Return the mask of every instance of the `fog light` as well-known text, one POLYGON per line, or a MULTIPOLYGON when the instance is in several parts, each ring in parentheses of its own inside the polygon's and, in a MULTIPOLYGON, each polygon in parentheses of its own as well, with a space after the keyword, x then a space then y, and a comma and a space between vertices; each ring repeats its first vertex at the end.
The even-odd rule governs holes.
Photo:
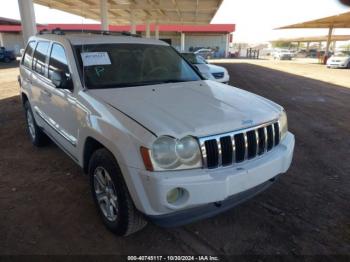
POLYGON ((167 199, 168 203, 172 204, 178 201, 184 194, 184 190, 181 188, 173 188, 175 189, 171 189, 167 194, 167 199))

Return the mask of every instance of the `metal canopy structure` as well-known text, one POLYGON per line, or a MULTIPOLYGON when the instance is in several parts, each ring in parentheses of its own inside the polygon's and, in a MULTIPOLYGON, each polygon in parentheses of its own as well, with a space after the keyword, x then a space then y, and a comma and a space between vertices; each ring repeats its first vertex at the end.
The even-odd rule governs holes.
POLYGON ((295 24, 281 27, 275 29, 288 29, 309 28, 350 28, 350 12, 340 14, 336 15, 318 19, 300 23, 295 24))
MULTIPOLYGON (((137 24, 142 24, 147 21, 165 24, 208 24, 215 15, 223 0, 110 0, 106 1, 109 25, 110 24, 122 25, 129 24, 131 20, 137 24)), ((69 0, 35 0, 32 2, 45 6, 74 14, 87 18, 96 20, 100 20, 103 1, 97 0, 77 0, 73 1, 69 0)))
MULTIPOLYGON (((137 24, 144 24, 146 29, 146 37, 150 39, 151 29, 151 23, 154 23, 155 38, 159 40, 159 23, 166 24, 193 25, 200 25, 209 24, 217 12, 223 1, 224 0, 73 0, 18 0, 24 40, 25 44, 30 36, 35 35, 37 31, 35 17, 34 3, 91 19, 101 21, 101 30, 106 31, 110 30, 110 25, 130 25, 130 32, 135 35, 137 28, 137 24)), ((181 51, 183 51, 185 46, 185 33, 181 31, 181 51)), ((228 46, 225 51, 228 53, 228 46)))
POLYGON ((326 49, 325 54, 326 59, 323 61, 327 61, 326 60, 329 55, 329 50, 330 44, 332 40, 333 29, 338 28, 350 28, 350 12, 340 14, 336 15, 322 18, 291 25, 280 27, 275 29, 296 29, 317 28, 328 28, 328 32, 326 49))
MULTIPOLYGON (((271 41, 272 42, 324 42, 328 40, 328 36, 326 35, 322 36, 314 36, 306 37, 288 38, 284 38, 271 41)), ((346 41, 350 40, 350 35, 332 35, 331 40, 332 41, 346 41)))
POLYGON ((6 18, 2 17, 0 17, 0 25, 19 25, 21 24, 20 21, 13 19, 6 18))

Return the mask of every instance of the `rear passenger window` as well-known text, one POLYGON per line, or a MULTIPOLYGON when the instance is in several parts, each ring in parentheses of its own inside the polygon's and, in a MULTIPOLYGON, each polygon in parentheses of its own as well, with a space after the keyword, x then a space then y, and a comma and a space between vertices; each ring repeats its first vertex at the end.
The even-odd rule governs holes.
POLYGON ((49 46, 49 42, 39 42, 36 49, 34 53, 33 60, 33 70, 40 74, 41 75, 45 76, 45 65, 46 59, 48 52, 49 46))
POLYGON ((26 49, 23 57, 22 64, 23 65, 29 68, 31 68, 32 65, 33 51, 35 47, 35 41, 30 41, 32 42, 29 42, 26 49))
POLYGON ((52 79, 52 72, 55 71, 59 71, 64 72, 67 77, 69 77, 69 69, 67 60, 64 48, 61 45, 57 44, 53 44, 50 57, 49 66, 49 79, 52 79))

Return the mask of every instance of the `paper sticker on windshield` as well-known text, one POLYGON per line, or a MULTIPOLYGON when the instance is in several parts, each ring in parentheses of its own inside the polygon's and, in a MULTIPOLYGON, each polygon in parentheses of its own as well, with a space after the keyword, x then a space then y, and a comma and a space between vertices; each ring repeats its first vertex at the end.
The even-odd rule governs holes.
POLYGON ((81 53, 81 55, 84 67, 85 66, 106 65, 111 65, 111 62, 109 56, 107 52, 83 52, 85 53, 81 53))

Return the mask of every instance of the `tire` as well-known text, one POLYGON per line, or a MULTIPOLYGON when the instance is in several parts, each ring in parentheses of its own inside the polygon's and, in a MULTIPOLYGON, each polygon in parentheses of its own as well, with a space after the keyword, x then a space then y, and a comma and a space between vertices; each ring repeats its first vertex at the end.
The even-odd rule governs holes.
POLYGON ((48 138, 45 134, 36 123, 30 104, 27 100, 24 105, 25 112, 26 126, 27 132, 30 139, 33 145, 37 147, 41 147, 47 144, 48 140, 48 138))
POLYGON ((4 60, 5 63, 10 63, 11 62, 9 58, 7 57, 5 57, 4 60))
POLYGON ((108 229, 119 236, 126 236, 141 230, 147 223, 143 216, 135 207, 131 198, 117 162, 112 154, 107 150, 103 148, 94 152, 89 162, 89 167, 88 172, 90 179, 91 190, 93 198, 103 222, 108 229))

